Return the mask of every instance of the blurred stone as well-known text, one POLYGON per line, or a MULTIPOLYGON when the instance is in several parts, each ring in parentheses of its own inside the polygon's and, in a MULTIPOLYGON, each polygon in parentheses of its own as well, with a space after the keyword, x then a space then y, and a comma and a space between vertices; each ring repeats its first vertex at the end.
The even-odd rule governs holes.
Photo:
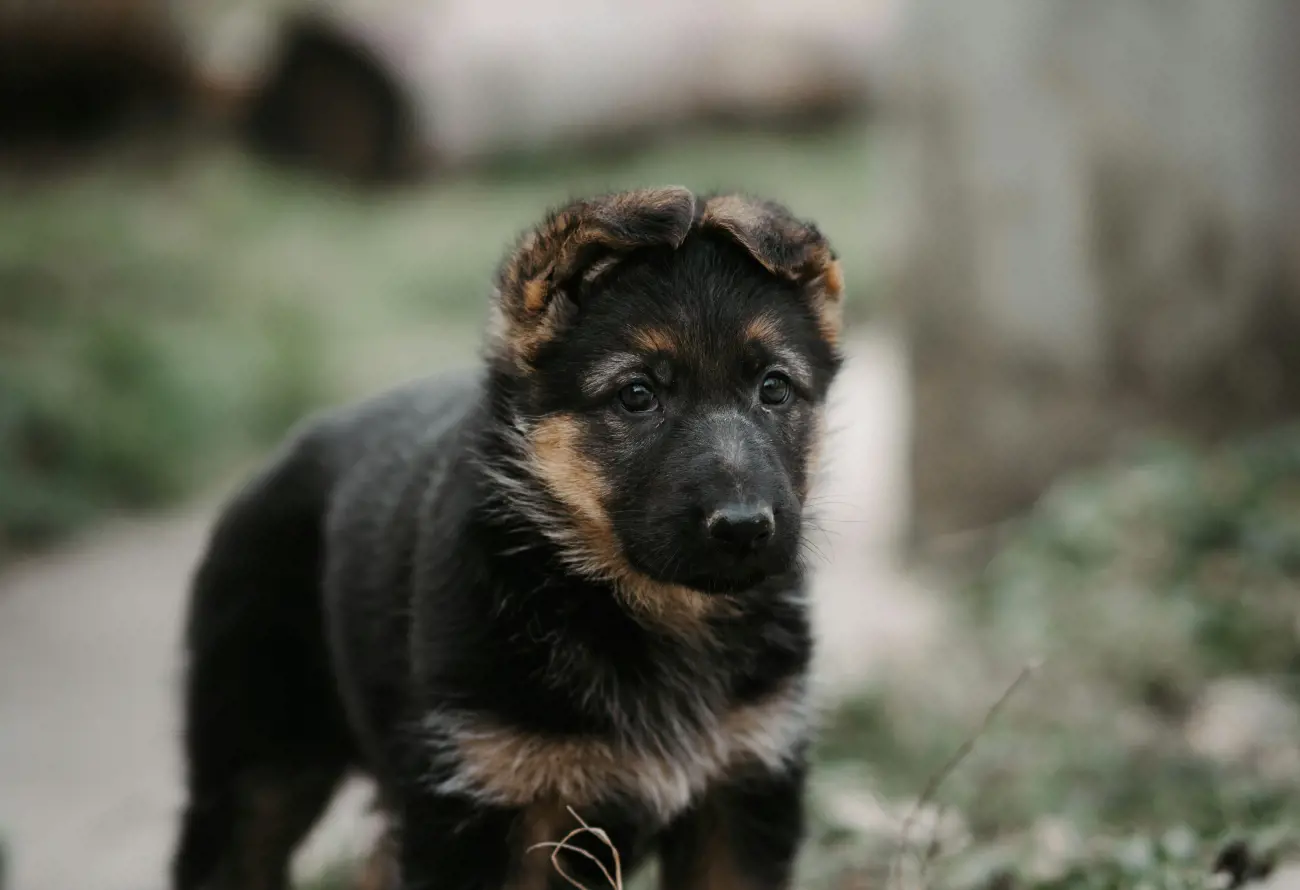
POLYGON ((1032 826, 1030 854, 1025 866, 1025 872, 1036 880, 1048 883, 1061 880, 1067 871, 1082 855, 1086 848, 1085 842, 1078 830, 1070 821, 1062 817, 1048 816, 1040 819, 1032 826))
POLYGON ((961 813, 953 808, 918 800, 885 800, 866 787, 855 787, 840 776, 841 782, 834 787, 827 785, 820 789, 819 801, 827 816, 856 835, 862 843, 890 851, 899 856, 937 858, 967 846, 971 840, 970 831, 961 813))
POLYGON ((898 122, 887 144, 884 186, 898 188, 877 206, 897 228, 897 240, 883 246, 899 310, 907 321, 916 394, 912 462, 917 532, 922 537, 971 529, 1001 520, 1030 504, 1059 472, 1105 456, 1136 431, 1163 427, 1210 439, 1274 422, 1300 411, 1300 175, 1300 107, 1291 101, 1300 83, 1300 7, 1282 0, 1159 2, 1155 0, 982 0, 966 3, 914 0, 891 53, 884 111, 898 122))
POLYGON ((1250 764, 1278 778, 1300 775, 1300 711, 1288 697, 1263 681, 1245 678, 1218 680, 1206 690, 1187 724, 1187 738, 1192 750, 1199 755, 1230 764, 1250 764))
POLYGON ((1290 863, 1278 867, 1268 878, 1251 885, 1255 890, 1300 890, 1300 864, 1290 863))

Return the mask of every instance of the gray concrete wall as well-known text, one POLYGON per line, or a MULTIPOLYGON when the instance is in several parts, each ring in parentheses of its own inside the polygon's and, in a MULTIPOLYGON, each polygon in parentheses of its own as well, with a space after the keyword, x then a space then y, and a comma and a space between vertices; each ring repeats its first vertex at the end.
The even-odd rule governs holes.
POLYGON ((960 530, 1002 518, 1029 503, 1059 471, 1105 454, 1135 428, 1163 425, 1209 437, 1267 422, 1300 407, 1300 319, 1294 245, 1300 194, 1297 190, 1300 14, 1285 0, 966 0, 912 0, 890 62, 891 123, 883 169, 896 190, 878 207, 895 231, 885 277, 908 331, 915 386, 913 488, 919 533, 960 530))

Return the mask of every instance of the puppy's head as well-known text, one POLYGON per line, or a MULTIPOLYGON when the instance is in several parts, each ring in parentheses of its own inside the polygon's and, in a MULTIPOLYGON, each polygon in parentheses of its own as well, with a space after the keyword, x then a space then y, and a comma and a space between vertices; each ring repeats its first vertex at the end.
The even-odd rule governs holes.
POLYGON ((524 238, 500 271, 490 358, 515 440, 515 466, 498 478, 512 490, 513 504, 555 540, 572 565, 589 574, 707 592, 737 592, 797 566, 803 503, 817 456, 825 395, 840 362, 836 346, 842 285, 838 262, 820 232, 776 204, 729 195, 698 199, 683 188, 622 193, 575 203, 556 212, 524 238))

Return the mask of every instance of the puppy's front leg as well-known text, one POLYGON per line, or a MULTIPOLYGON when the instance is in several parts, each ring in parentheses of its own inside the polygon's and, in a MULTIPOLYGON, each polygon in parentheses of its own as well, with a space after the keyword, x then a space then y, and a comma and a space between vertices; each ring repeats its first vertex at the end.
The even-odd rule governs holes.
MULTIPOLYGON (((567 834, 568 826, 561 821, 561 808, 549 800, 525 807, 502 807, 483 804, 464 797, 444 796, 421 789, 410 794, 402 804, 397 837, 397 882, 389 890, 539 890, 567 886, 552 866, 550 845, 567 834)), ((590 860, 565 858, 567 871, 593 880, 590 860)), ((598 846, 591 852, 603 861, 605 851, 598 846)), ((574 846, 591 847, 590 842, 572 841, 574 846)))
POLYGON ((421 789, 408 791, 400 806, 397 830, 398 887, 403 890, 503 890, 507 887, 516 858, 510 847, 519 813, 506 808, 487 806, 464 797, 442 795, 421 789))
POLYGON ((661 839, 661 887, 665 890, 786 890, 792 885, 794 866, 804 830, 804 789, 807 767, 802 761, 781 772, 756 771, 739 775, 710 791, 697 805, 673 822, 661 839))

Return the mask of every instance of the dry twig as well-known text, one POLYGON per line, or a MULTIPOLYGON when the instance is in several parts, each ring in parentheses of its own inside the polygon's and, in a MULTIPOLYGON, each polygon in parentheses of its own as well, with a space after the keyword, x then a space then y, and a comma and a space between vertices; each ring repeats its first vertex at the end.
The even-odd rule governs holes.
MULTIPOLYGON (((921 810, 931 802, 943 784, 970 754, 978 740, 987 732, 993 721, 1013 696, 1041 666, 1042 661, 1033 661, 1024 665, 1013 681, 989 708, 975 731, 967 737, 942 766, 930 777, 917 800, 903 821, 895 855, 890 866, 886 886, 892 888, 896 886, 899 861, 905 853, 913 826, 921 810)), ((922 862, 922 874, 937 852, 937 845, 932 838, 922 862)), ((935 832, 942 814, 941 812, 936 819, 935 832)))
POLYGON ((540 848, 551 848, 551 862, 557 873, 579 890, 591 890, 564 870, 559 861, 559 854, 563 851, 573 852, 595 862, 613 890, 623 890, 623 881, 620 856, 616 847, 603 829, 590 827, 571 807, 565 807, 581 826, 572 830, 559 841, 542 842, 529 847, 529 851, 540 848), (614 871, 612 875, 603 862, 594 853, 569 843, 573 838, 582 834, 591 834, 605 844, 612 854, 614 862, 614 871))

